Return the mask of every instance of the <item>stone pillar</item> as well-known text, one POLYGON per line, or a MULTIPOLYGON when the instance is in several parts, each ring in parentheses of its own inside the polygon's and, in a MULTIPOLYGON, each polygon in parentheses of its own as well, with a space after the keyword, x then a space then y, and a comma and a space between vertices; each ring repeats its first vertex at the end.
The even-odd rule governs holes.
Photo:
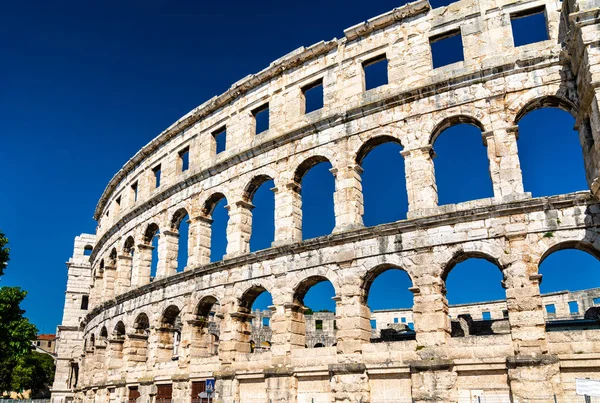
POLYGON ((366 303, 363 293, 359 286, 360 282, 356 280, 355 285, 347 284, 342 287, 341 293, 341 297, 333 297, 336 302, 337 338, 337 353, 348 357, 348 360, 355 361, 360 361, 362 352, 362 343, 370 343, 371 333, 370 319, 371 315, 370 310, 366 303))
POLYGON ((150 278, 152 259, 152 252, 154 249, 154 247, 143 243, 138 245, 138 250, 134 257, 134 269, 137 265, 137 270, 134 270, 133 276, 134 280, 134 285, 137 287, 142 286, 150 282, 150 278))
POLYGON ((107 369, 112 370, 119 369, 123 367, 124 342, 124 338, 118 337, 120 338, 111 338, 107 340, 108 344, 107 351, 107 369))
POLYGON ((426 354, 420 354, 423 359, 415 361, 410 364, 411 378, 411 394, 414 403, 429 403, 433 401, 454 402, 458 401, 458 391, 456 385, 458 375, 455 369, 452 361, 439 358, 433 356, 429 357, 423 356, 426 354))
POLYGON ((198 216, 189 220, 188 257, 188 267, 193 267, 205 265, 210 263, 211 241, 211 229, 212 219, 205 216, 198 216))
POLYGON ((270 307, 273 312, 271 319, 270 326, 272 330, 271 349, 274 365, 282 364, 288 365, 292 349, 304 348, 306 343, 306 325, 304 316, 305 308, 299 304, 291 302, 284 304, 270 307))
POLYGON ((227 245, 225 258, 228 258, 249 253, 250 249, 249 245, 252 229, 252 213, 253 205, 245 201, 239 201, 225 207, 229 210, 229 219, 227 227, 227 245))
POLYGON ((405 161, 405 168, 406 188, 408 197, 409 209, 407 217, 410 219, 420 216, 419 210, 436 208, 438 204, 438 197, 433 160, 434 154, 432 147, 429 145, 424 147, 408 150, 401 151, 401 154, 405 161))
POLYGON ((148 335, 144 332, 129 333, 123 346, 123 357, 125 366, 130 367, 146 363, 148 359, 148 335))
POLYGON ((117 256, 117 278, 116 295, 124 293, 130 290, 131 286, 132 279, 133 257, 129 255, 123 255, 125 254, 117 256))
POLYGON ((363 169, 357 164, 353 164, 340 169, 334 168, 330 169, 335 178, 334 206, 335 218, 335 224, 334 233, 361 228, 364 226, 362 217, 364 213, 364 206, 361 181, 361 176, 363 169))
POLYGON ((286 185, 281 187, 272 189, 275 194, 275 232, 273 246, 278 246, 300 242, 302 241, 302 201, 300 192, 301 188, 299 184, 295 182, 291 182, 286 185))
POLYGON ((522 175, 517 147, 518 131, 518 125, 505 128, 499 129, 482 133, 483 140, 484 144, 487 148, 489 163, 489 170, 492 181, 494 197, 497 199, 514 199, 515 197, 524 196, 524 191, 522 175))
POLYGON ((448 315, 448 305, 445 293, 445 286, 444 282, 440 276, 433 274, 439 272, 438 267, 427 263, 428 259, 432 259, 431 255, 425 254, 420 260, 419 270, 423 273, 419 278, 415 279, 416 285, 408 290, 414 293, 413 302, 413 317, 416 335, 417 344, 427 348, 433 348, 441 346, 447 343, 450 336, 451 324, 448 315))
POLYGON ((562 390, 558 357, 549 354, 542 300, 539 289, 540 276, 531 251, 533 240, 523 234, 508 238, 513 262, 504 269, 507 305, 515 356, 508 359, 508 375, 512 393, 515 401, 526 402, 550 402, 553 396, 562 396, 562 390))
POLYGON ((104 269, 104 274, 103 295, 102 302, 113 298, 115 294, 115 287, 116 271, 116 267, 111 264, 107 264, 104 269))
POLYGON ((365 364, 361 363, 345 363, 343 364, 333 364, 329 365, 331 391, 333 396, 333 401, 342 403, 355 402, 370 403, 370 393, 369 380, 365 364))
POLYGON ((271 403, 296 403, 298 394, 298 379, 294 376, 293 372, 290 368, 282 367, 275 367, 264 370, 265 380, 267 391, 267 401, 271 403))
POLYGON ((173 231, 165 230, 159 235, 158 254, 158 261, 156 277, 161 278, 175 274, 177 272, 178 256, 178 251, 179 233, 173 231))
POLYGON ((219 348, 219 358, 223 367, 229 367, 234 360, 237 353, 250 353, 250 336, 251 330, 249 321, 252 317, 251 312, 239 312, 237 303, 233 301, 222 302, 222 307, 223 319, 221 322, 219 348))

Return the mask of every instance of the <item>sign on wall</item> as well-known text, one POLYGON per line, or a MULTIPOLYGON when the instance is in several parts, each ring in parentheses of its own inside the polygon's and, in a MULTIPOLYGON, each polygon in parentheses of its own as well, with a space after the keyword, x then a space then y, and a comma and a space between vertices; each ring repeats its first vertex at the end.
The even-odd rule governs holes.
POLYGON ((576 379, 576 395, 595 397, 600 397, 600 380, 580 379, 576 379))

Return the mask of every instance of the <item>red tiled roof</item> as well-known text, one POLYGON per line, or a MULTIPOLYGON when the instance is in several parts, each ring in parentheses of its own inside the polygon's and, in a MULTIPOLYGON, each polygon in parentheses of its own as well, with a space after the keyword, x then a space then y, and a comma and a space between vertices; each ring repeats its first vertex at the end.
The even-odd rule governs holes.
POLYGON ((56 335, 54 334, 42 334, 37 336, 37 340, 52 340, 56 339, 56 335))

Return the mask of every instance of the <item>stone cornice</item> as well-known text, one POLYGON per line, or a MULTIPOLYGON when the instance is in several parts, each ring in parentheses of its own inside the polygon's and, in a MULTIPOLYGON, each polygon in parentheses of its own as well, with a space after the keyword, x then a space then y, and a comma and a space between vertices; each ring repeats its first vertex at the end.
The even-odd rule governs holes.
MULTIPOLYGON (((350 122, 388 109, 419 100, 443 92, 451 91, 514 74, 523 73, 556 65, 564 64, 556 57, 552 56, 548 57, 541 57, 516 62, 471 72, 410 90, 397 93, 385 98, 349 109, 342 113, 336 113, 326 116, 321 119, 281 135, 230 157, 210 167, 191 175, 181 182, 173 184, 151 198, 141 203, 127 213, 100 237, 97 241, 90 257, 91 262, 95 260, 104 243, 126 224, 141 213, 167 199, 186 188, 198 183, 226 170, 235 165, 240 164, 267 152, 323 130, 350 122)), ((96 212, 101 212, 104 207, 101 197, 96 212)), ((102 197, 107 198, 108 186, 102 197)))
POLYGON ((144 294, 195 278, 242 265, 274 259, 281 256, 298 254, 303 252, 375 238, 448 225, 494 217, 500 217, 539 211, 589 205, 597 203, 589 192, 578 192, 564 195, 526 199, 465 210, 384 224, 373 227, 364 228, 333 234, 300 242, 271 248, 198 267, 166 277, 117 296, 92 309, 82 321, 86 324, 103 311, 144 294))

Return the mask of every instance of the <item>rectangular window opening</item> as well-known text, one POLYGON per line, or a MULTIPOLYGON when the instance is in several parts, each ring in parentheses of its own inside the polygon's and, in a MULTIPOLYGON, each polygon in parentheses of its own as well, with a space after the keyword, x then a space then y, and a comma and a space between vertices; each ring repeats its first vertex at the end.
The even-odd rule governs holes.
POLYGON ((315 323, 315 329, 318 330, 322 330, 323 328, 323 320, 316 320, 315 323))
POLYGON ((155 188, 156 188, 160 187, 161 181, 161 166, 160 164, 153 168, 153 172, 155 179, 155 188))
POLYGON ((398 318, 394 318, 394 323, 398 323, 398 318))
POLYGON ((87 310, 88 308, 89 300, 89 296, 87 295, 83 295, 82 298, 81 305, 81 309, 83 310, 87 310))
POLYGON ((545 11, 545 6, 535 8, 516 13, 510 15, 514 46, 517 47, 527 45, 533 43, 544 41, 549 39, 545 11))
POLYGON ((186 148, 180 151, 179 154, 179 160, 181 168, 181 172, 186 172, 189 168, 189 149, 187 146, 186 148))
POLYGON ((483 311, 482 314, 482 319, 485 320, 491 320, 491 312, 487 311, 483 311))
POLYGON ((370 320, 370 324, 372 329, 376 329, 377 328, 377 324, 375 319, 371 319, 373 320, 370 320))
POLYGON ((267 103, 256 109, 251 112, 255 120, 255 134, 260 134, 269 129, 269 104, 267 103))
POLYGON ((569 302, 568 302, 570 314, 578 314, 579 312, 578 302, 576 301, 571 301, 569 302))
POLYGON ((226 127, 222 127, 222 128, 214 132, 213 133, 213 137, 215 141, 216 145, 216 154, 218 154, 225 151, 226 149, 226 127))
POLYGON ((413 330, 414 332, 414 324, 413 322, 409 322, 407 325, 409 329, 413 330))
POLYGON ((593 298, 593 304, 596 305, 600 305, 600 297, 596 297, 598 298, 593 298))
POLYGON ((556 309, 554 304, 548 304, 546 305, 545 306, 546 312, 549 314, 556 314, 556 309))
POLYGON ((134 202, 138 200, 138 182, 136 181, 135 183, 131 185, 131 188, 133 196, 133 200, 134 202))
POLYGON ((365 80, 365 90, 367 91, 388 84, 388 61, 385 54, 374 58, 370 59, 363 63, 363 68, 365 80))
POLYGON ((432 61, 434 69, 464 60, 464 56, 462 38, 460 29, 456 29, 430 38, 430 45, 432 56, 432 61))
POLYGON ((323 108, 324 104, 324 99, 323 82, 321 79, 302 88, 302 93, 304 97, 305 103, 305 114, 318 110, 323 108))
POLYGON ((270 318, 266 317, 263 317, 262 320, 263 327, 269 327, 270 325, 270 318))
POLYGON ((508 319, 508 310, 504 310, 502 311, 503 317, 504 319, 508 319))
POLYGON ((402 323, 406 323, 406 318, 404 317, 402 317, 401 320, 402 323))
POLYGON ((92 247, 88 245, 89 246, 84 247, 84 256, 91 256, 92 252, 92 247))

